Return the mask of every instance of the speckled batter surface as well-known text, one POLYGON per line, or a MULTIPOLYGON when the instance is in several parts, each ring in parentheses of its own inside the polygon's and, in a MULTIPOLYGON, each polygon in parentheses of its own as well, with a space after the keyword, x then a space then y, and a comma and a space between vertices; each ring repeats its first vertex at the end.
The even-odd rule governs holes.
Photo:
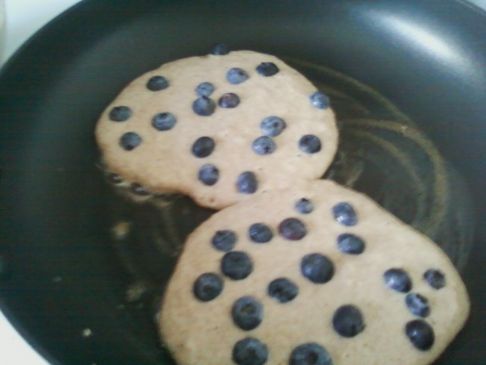
POLYGON ((228 365, 236 362, 233 352, 237 342, 247 338, 257 339, 267 350, 266 364, 289 365, 292 351, 302 344, 315 343, 322 347, 330 358, 316 354, 306 357, 308 361, 320 359, 319 364, 350 365, 376 364, 429 365, 446 347, 462 327, 469 313, 469 301, 463 282, 446 255, 430 240, 388 213, 367 197, 328 181, 314 181, 282 191, 269 192, 221 211, 197 228, 187 241, 182 255, 165 294, 160 320, 162 338, 179 365, 228 365), (250 296, 261 305, 260 323, 248 330, 242 329, 232 315, 232 309, 236 301, 243 296, 250 296), (308 254, 320 254, 333 264, 333 273, 324 275, 326 282, 316 283, 303 274, 302 260, 308 254), (227 254, 243 251, 251 261, 251 269, 245 278, 236 280, 228 276, 222 263, 227 254), (282 303, 269 294, 269 283, 278 278, 286 278, 297 287, 298 293, 289 301, 282 303), (195 296, 195 282, 203 273, 212 273, 221 279, 221 289, 200 291, 215 298, 204 301, 195 296), (406 327, 416 320, 432 329, 434 336, 432 345, 427 339, 417 346, 407 334, 406 327), (271 229, 271 238, 263 243, 256 243, 250 238, 249 227, 259 222, 271 229), (391 269, 401 269, 411 282, 398 290, 400 281, 385 281, 385 272, 391 269), (338 243, 341 234, 351 234, 360 239, 364 245, 352 245, 354 253, 347 252, 338 243), (214 245, 213 238, 217 231, 232 231, 235 238, 232 245, 214 245), (359 311, 361 323, 353 327, 346 324, 356 324, 356 318, 336 317, 343 306, 351 306, 359 311), (407 305, 407 297, 417 294, 426 299, 426 309, 407 305), (431 281, 425 273, 431 270, 442 273, 438 280, 431 281), (285 226, 281 224, 288 218, 294 218, 304 225, 285 226), (306 198, 304 208, 297 209, 295 203, 306 198), (340 203, 348 203, 345 210, 340 203))
MULTIPOLYGON (((215 208, 221 208, 249 198, 255 194, 291 186, 297 181, 314 179, 321 176, 330 164, 336 151, 338 138, 334 115, 330 106, 316 107, 309 97, 317 90, 305 77, 274 56, 250 51, 233 51, 226 55, 212 55, 182 59, 165 64, 130 83, 108 107, 99 119, 96 129, 96 138, 108 170, 121 176, 124 181, 140 184, 151 193, 183 193, 190 196, 200 205, 215 208), (286 127, 277 136, 268 136, 273 143, 274 151, 263 155, 256 153, 252 145, 255 140, 265 134, 261 126, 262 120, 270 116, 277 116, 285 121, 286 127), (195 90, 199 84, 208 81, 214 86, 214 91, 208 96, 215 105, 214 113, 206 116, 197 114, 192 107, 198 96, 195 90), (238 186, 238 177, 245 172, 252 172, 257 182, 255 192, 241 192, 238 186), (202 137, 209 137, 215 144, 208 156, 198 157, 193 152, 194 143, 202 137), (215 167, 218 171, 217 181, 210 186, 199 179, 200 170, 207 165, 215 167), (235 93, 241 102, 234 108, 221 107, 219 101, 223 94, 235 93), (165 124, 164 131, 153 127, 153 118, 162 113, 171 113, 175 119, 165 124), (318 138, 319 146, 310 152, 300 147, 300 138, 310 135, 318 138), (244 81, 237 84, 229 82, 227 72, 232 68, 238 68, 244 71, 247 77, 244 81), (273 63, 279 72, 265 77, 256 68, 262 63, 273 63), (163 89, 153 91, 147 87, 151 79, 161 76, 168 82, 163 89), (137 134, 137 146, 127 149, 122 140, 127 133, 137 134), (115 120, 109 115, 118 107, 128 108, 121 112, 115 120)), ((313 141, 306 139, 312 145, 313 141)))

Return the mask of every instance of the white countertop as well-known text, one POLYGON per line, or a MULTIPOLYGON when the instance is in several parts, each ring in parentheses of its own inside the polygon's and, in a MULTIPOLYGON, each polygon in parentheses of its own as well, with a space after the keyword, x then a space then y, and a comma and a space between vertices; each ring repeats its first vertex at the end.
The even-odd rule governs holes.
POLYGON ((33 34, 48 22, 63 11, 81 0, 2 0, 5 2, 7 19, 7 37, 3 57, 4 61, 13 54, 17 49, 21 45, 33 34))

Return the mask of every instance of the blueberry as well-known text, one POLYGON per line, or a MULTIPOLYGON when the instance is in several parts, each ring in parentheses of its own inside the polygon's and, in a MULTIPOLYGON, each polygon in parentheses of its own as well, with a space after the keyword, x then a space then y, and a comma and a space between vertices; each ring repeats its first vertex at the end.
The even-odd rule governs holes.
POLYGON ((387 270, 384 274, 384 280, 387 287, 394 290, 402 293, 406 293, 410 291, 412 287, 412 282, 408 274, 402 269, 394 268, 387 270))
POLYGON ((435 340, 434 332, 431 326, 426 322, 422 320, 414 320, 407 323, 405 327, 405 333, 415 347, 420 350, 423 351, 429 350, 433 345, 435 340))
POLYGON ((408 308, 411 313, 417 316, 423 317, 427 317, 430 313, 430 309, 427 298, 417 293, 408 293, 405 298, 405 302, 408 308))
POLYGON ((298 294, 299 290, 296 284, 288 279, 284 278, 279 278, 272 281, 269 285, 267 291, 268 295, 274 299, 281 303, 286 303, 294 299, 298 294))
POLYGON ((195 100, 192 105, 192 108, 195 113, 201 116, 208 116, 214 113, 216 106, 215 102, 213 100, 206 96, 201 96, 195 100))
POLYGON ((443 288, 446 284, 445 276, 440 270, 430 269, 424 273, 423 277, 426 282, 433 288, 438 290, 439 289, 443 288))
POLYGON ((209 82, 202 82, 197 86, 195 90, 197 95, 200 96, 204 96, 208 97, 214 92, 215 88, 213 84, 209 82))
POLYGON ((226 78, 229 83, 234 84, 239 84, 245 81, 249 78, 247 72, 240 68, 235 67, 228 70, 226 74, 226 78))
POLYGON ((265 136, 275 137, 281 134, 286 127, 286 123, 282 118, 275 116, 268 116, 263 119, 260 125, 260 128, 265 136))
POLYGON ((352 205, 346 202, 342 202, 335 205, 332 209, 333 215, 335 220, 339 223, 345 226, 352 226, 356 225, 358 221, 356 213, 352 205))
POLYGON ((333 362, 328 352, 325 348, 320 345, 316 343, 306 343, 296 347, 292 352, 290 356, 289 365, 333 365, 333 362))
POLYGON ((152 119, 152 125, 156 130, 161 131, 165 131, 169 130, 173 128, 177 121, 175 116, 172 113, 166 112, 162 113, 159 113, 155 115, 152 119))
POLYGON ((232 317, 234 322, 240 329, 245 330, 250 330, 254 329, 259 326, 262 321, 263 317, 263 307, 261 303, 253 297, 249 296, 244 296, 235 301, 232 308, 232 317))
POLYGON ((205 136, 199 138, 193 143, 192 147, 192 151, 193 155, 199 158, 203 158, 209 156, 213 151, 215 147, 215 143, 213 139, 209 137, 205 136))
POLYGON ((285 238, 289 240, 299 240, 303 238, 307 234, 307 230, 305 224, 297 218, 286 218, 279 224, 278 229, 279 233, 285 238))
POLYGON ((141 196, 146 196, 150 195, 150 192, 144 187, 138 183, 132 183, 130 186, 130 190, 133 194, 141 196))
POLYGON ((242 173, 238 176, 236 184, 237 188, 237 190, 241 193, 248 194, 252 194, 256 192, 258 188, 258 182, 256 176, 253 172, 249 171, 247 171, 242 173))
POLYGON ((205 302, 210 301, 214 299, 222 292, 224 284, 222 278, 218 275, 214 273, 204 273, 198 277, 194 283, 193 288, 193 293, 198 300, 205 302))
POLYGON ((237 237, 235 232, 230 230, 218 230, 212 238, 211 242, 214 247, 218 250, 225 252, 231 251, 234 247, 237 241, 237 237))
POLYGON ((276 145, 272 138, 271 138, 267 136, 261 136, 254 140, 252 144, 252 148, 255 153, 259 155, 265 155, 270 154, 274 152, 276 148, 276 145))
POLYGON ((335 330, 338 334, 344 337, 354 337, 365 329, 365 325, 362 314, 358 308, 352 305, 343 305, 337 309, 333 316, 332 323, 335 330))
POLYGON ((321 149, 321 142, 319 138, 317 136, 313 135, 303 135, 299 141, 299 148, 304 152, 310 154, 318 153, 321 149))
POLYGON ((338 248, 342 253, 356 255, 363 253, 365 249, 365 242, 359 237, 353 234, 346 233, 338 235, 337 242, 338 248))
POLYGON ((240 280, 244 279, 251 274, 253 268, 253 264, 251 259, 246 253, 239 251, 233 251, 225 254, 222 259, 221 264, 221 270, 223 274, 230 278, 234 280, 240 280))
POLYGON ((308 214, 312 212, 314 208, 313 204, 309 199, 305 198, 301 198, 295 203, 295 207, 296 211, 302 214, 308 214))
POLYGON ((199 169, 198 176, 199 181, 200 181, 204 184, 210 186, 215 185, 219 178, 219 169, 215 166, 211 164, 205 164, 199 169))
POLYGON ((262 62, 256 67, 256 71, 261 75, 267 77, 272 76, 278 73, 279 72, 279 68, 272 62, 262 62))
POLYGON ((109 119, 112 121, 118 122, 122 122, 128 120, 132 115, 132 111, 129 107, 125 106, 119 106, 112 108, 109 114, 109 119))
POLYGON ((238 365, 263 365, 267 361, 268 357, 268 350, 266 345, 257 339, 248 337, 237 342, 233 348, 232 354, 232 358, 234 362, 238 365))
POLYGON ((229 53, 229 49, 228 48, 225 44, 221 43, 217 44, 216 44, 211 51, 211 54, 216 55, 225 55, 229 53))
POLYGON ((326 96, 323 92, 317 91, 311 95, 310 98, 311 104, 315 107, 319 109, 325 109, 329 107, 330 105, 330 101, 327 95, 326 96))
POLYGON ((271 228, 266 225, 262 223, 256 223, 251 225, 248 231, 250 239, 254 242, 259 243, 264 243, 268 242, 273 238, 273 234, 271 228))
POLYGON ((332 261, 324 255, 317 253, 312 253, 314 254, 309 254, 303 257, 301 261, 301 271, 304 277, 305 277, 312 282, 318 284, 323 284, 331 280, 334 274, 334 265, 332 261))
POLYGON ((131 151, 137 147, 142 143, 142 139, 137 133, 133 132, 127 132, 122 135, 119 141, 119 145, 124 149, 127 151, 131 151))
POLYGON ((225 93, 220 97, 218 101, 218 105, 223 108, 234 108, 239 105, 240 101, 239 96, 234 93, 225 93))
POLYGON ((109 182, 113 183, 114 184, 119 184, 123 182, 123 180, 121 176, 117 174, 113 173, 109 173, 107 177, 109 182))
POLYGON ((159 91, 165 89, 169 86, 169 82, 165 77, 161 76, 152 76, 148 81, 146 85, 147 89, 151 91, 159 91))

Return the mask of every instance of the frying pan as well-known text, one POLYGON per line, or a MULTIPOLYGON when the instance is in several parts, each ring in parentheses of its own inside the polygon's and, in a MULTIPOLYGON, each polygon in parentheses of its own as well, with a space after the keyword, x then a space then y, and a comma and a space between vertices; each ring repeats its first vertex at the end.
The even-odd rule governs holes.
MULTIPOLYGON (((436 364, 485 364, 485 291, 482 271, 486 256, 485 198, 486 104, 486 13, 463 1, 384 0, 366 1, 240 1, 86 0, 60 16, 34 36, 4 67, 0 76, 0 208, 0 282, 1 308, 18 330, 51 364, 172 364, 164 348, 159 343, 154 322, 159 299, 185 235, 212 213, 181 197, 168 210, 146 205, 134 205, 114 194, 97 165, 99 156, 92 133, 99 113, 130 80, 166 61, 207 52, 214 42, 224 42, 234 49, 250 49, 279 55, 333 94, 342 130, 342 151, 353 154, 348 137, 369 134, 388 143, 388 153, 375 152, 377 157, 404 150, 409 165, 386 162, 370 179, 375 183, 354 186, 386 205, 386 191, 379 195, 368 186, 391 186, 405 180, 398 192, 410 192, 417 187, 413 179, 389 179, 406 171, 406 166, 417 166, 416 176, 431 187, 438 166, 430 156, 440 154, 450 192, 442 206, 445 215, 434 231, 415 223, 444 247, 461 271, 472 299, 472 312, 466 327, 436 364), (413 129, 427 143, 410 148, 393 133, 371 123, 351 128, 369 119, 379 124, 385 119, 413 129)), ((412 225, 418 204, 407 210, 403 202, 386 207, 412 225)), ((327 176, 350 183, 349 177, 339 158, 327 176)), ((428 189, 426 202, 444 198, 440 191, 428 189)), ((376 142, 360 152, 376 149, 376 142)), ((410 200, 418 202, 417 193, 410 200)))

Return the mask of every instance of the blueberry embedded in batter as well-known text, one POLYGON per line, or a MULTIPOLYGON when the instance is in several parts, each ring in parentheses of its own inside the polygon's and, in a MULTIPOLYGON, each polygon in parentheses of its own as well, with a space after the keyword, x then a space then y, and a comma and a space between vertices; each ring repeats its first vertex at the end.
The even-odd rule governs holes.
POLYGON ((137 133, 133 132, 125 132, 121 137, 119 141, 119 145, 125 150, 127 151, 131 151, 136 148, 142 143, 142 139, 137 133))
POLYGON ((297 297, 299 291, 298 287, 295 283, 290 280, 286 278, 279 278, 272 281, 268 286, 267 291, 268 295, 280 303, 286 303, 291 301, 297 297))
POLYGON ((248 235, 251 241, 255 242, 256 243, 266 243, 270 241, 273 237, 273 233, 271 229, 268 225, 261 223, 254 223, 249 227, 248 231, 248 235))
POLYGON ((332 321, 333 327, 338 334, 344 337, 353 337, 359 334, 365 329, 365 325, 362 313, 356 306, 352 305, 343 305, 336 310, 333 317, 332 321))
POLYGON ((291 353, 289 361, 289 365, 333 365, 332 359, 328 351, 322 346, 316 343, 306 343, 296 347, 291 353))
POLYGON ((234 345, 232 353, 232 358, 234 362, 238 365, 263 365, 267 361, 268 357, 268 349, 266 345, 258 339, 250 337, 248 337, 239 341, 234 345))
POLYGON ((159 113, 155 115, 152 119, 152 126, 158 131, 166 131, 172 129, 175 125, 177 121, 176 117, 171 113, 169 112, 162 112, 164 113, 159 113))
POLYGON ((147 80, 146 87, 147 89, 154 92, 163 90, 169 87, 170 84, 168 80, 163 76, 159 75, 151 77, 148 81, 147 80))
POLYGON ((208 82, 203 82, 199 84, 198 84, 195 90, 197 96, 204 96, 208 97, 215 91, 215 87, 212 83, 208 82))
POLYGON ((295 203, 295 207, 296 211, 302 214, 307 214, 311 213, 314 209, 314 207, 312 201, 306 198, 301 198, 295 203))
POLYGON ((202 158, 204 158, 210 155, 214 150, 215 146, 215 142, 212 138, 207 136, 203 136, 203 137, 198 138, 193 144, 191 149, 192 153, 195 157, 202 158))
POLYGON ((263 76, 268 77, 273 76, 279 72, 280 71, 278 67, 272 62, 261 62, 256 68, 257 73, 263 76))
POLYGON ((410 293, 406 295, 405 300, 406 305, 411 313, 417 316, 423 317, 427 317, 430 313, 430 309, 428 299, 422 295, 417 293, 410 293))
POLYGON ((304 223, 300 220, 296 218, 287 218, 282 221, 278 226, 278 230, 281 236, 289 240, 300 240, 305 237, 307 233, 307 229, 304 223))
POLYGON ((213 114, 216 108, 216 105, 214 101, 207 96, 203 95, 193 101, 192 107, 193 111, 198 115, 203 116, 209 116, 213 114))
POLYGON ((220 97, 218 101, 218 105, 222 108, 234 108, 238 106, 240 102, 240 99, 238 95, 234 93, 225 93, 220 97))
POLYGON ((281 134, 287 126, 285 120, 277 116, 269 116, 267 117, 266 117, 261 121, 260 128, 264 136, 275 137, 281 134))
POLYGON ((255 173, 254 173, 250 171, 245 171, 238 176, 237 180, 236 185, 238 192, 245 194, 252 194, 256 192, 258 188, 258 181, 256 177, 255 173))
POLYGON ((330 102, 329 97, 322 92, 318 91, 314 92, 310 97, 311 104, 315 107, 319 109, 326 109, 330 106, 330 102))
POLYGON ((322 147, 320 139, 317 136, 308 134, 301 137, 299 141, 299 146, 300 150, 306 153, 310 154, 314 154, 320 152, 322 147))
POLYGON ((263 136, 256 138, 252 143, 252 148, 255 153, 259 155, 265 155, 272 154, 276 149, 276 145, 272 138, 271 138, 267 136, 263 136))
POLYGON ((109 114, 109 118, 111 121, 118 122, 122 122, 126 121, 131 117, 133 113, 131 109, 129 107, 125 106, 118 106, 113 108, 112 108, 109 114))
POLYGON ((235 301, 232 308, 231 313, 233 321, 240 329, 247 331, 252 330, 259 326, 263 319, 263 306, 256 298, 249 296, 244 296, 235 301))
POLYGON ((423 277, 426 282, 433 288, 437 290, 441 289, 441 288, 445 287, 446 283, 445 275, 442 271, 435 269, 429 269, 424 273, 423 277))
POLYGON ((302 275, 313 283, 318 284, 322 284, 326 283, 331 280, 334 275, 334 264, 328 257, 318 253, 313 253, 304 256, 301 261, 300 268, 302 275))
POLYGON ((234 67, 230 69, 229 69, 226 74, 226 80, 231 84, 237 85, 247 80, 248 80, 249 76, 247 72, 240 68, 234 67))
POLYGON ((212 273, 204 273, 198 277, 194 283, 193 288, 193 293, 198 300, 205 302, 210 301, 214 299, 220 295, 223 289, 224 285, 222 278, 218 274, 212 273))
POLYGON ((249 255, 244 252, 240 251, 233 251, 225 254, 221 261, 221 270, 223 274, 231 279, 236 280, 240 280, 244 279, 250 275, 253 270, 253 263, 249 255))
POLYGON ((405 327, 405 333, 411 342, 418 350, 425 351, 431 349, 435 341, 435 336, 433 328, 426 322, 422 320, 414 320, 407 323, 405 327))
POLYGON ((402 269, 396 268, 391 268, 384 273, 383 276, 385 284, 387 287, 398 292, 405 293, 409 292, 412 287, 412 282, 407 272, 402 269))
POLYGON ((220 251, 227 252, 231 251, 234 247, 237 241, 237 236, 235 232, 231 230, 217 230, 211 240, 213 247, 220 251))
POLYGON ((203 184, 208 186, 212 186, 217 183, 217 182, 219 178, 219 169, 215 166, 212 164, 204 164, 199 170, 198 174, 198 178, 203 184))
POLYGON ((352 205, 346 202, 342 202, 337 204, 332 208, 332 212, 335 220, 339 223, 345 226, 355 226, 358 222, 357 215, 352 205))
POLYGON ((337 238, 337 245, 339 250, 343 253, 353 255, 358 255, 363 253, 365 249, 365 243, 363 239, 356 235, 348 233, 342 233, 337 238))

